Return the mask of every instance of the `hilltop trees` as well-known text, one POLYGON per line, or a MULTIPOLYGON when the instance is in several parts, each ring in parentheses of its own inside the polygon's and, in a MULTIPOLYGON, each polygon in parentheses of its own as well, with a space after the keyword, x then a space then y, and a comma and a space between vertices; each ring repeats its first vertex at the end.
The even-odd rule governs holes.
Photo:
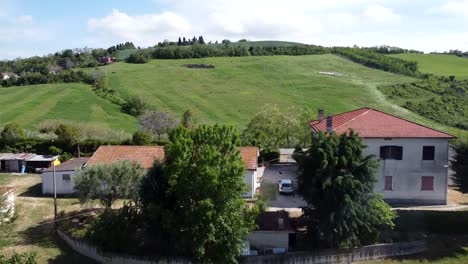
POLYGON ((203 125, 191 130, 181 127, 174 130, 169 136, 170 142, 165 148, 165 165, 156 164, 143 181, 141 199, 146 222, 150 229, 153 236, 162 242, 160 245, 162 252, 194 258, 196 262, 209 263, 236 263, 244 243, 244 239, 254 226, 255 211, 248 209, 246 202, 242 197, 246 190, 243 180, 245 169, 238 148, 240 141, 238 132, 230 126, 207 126, 203 125))
POLYGON ((352 131, 339 137, 333 132, 329 134, 320 132, 314 135, 310 148, 305 152, 301 153, 301 158, 297 160, 303 170, 298 179, 299 191, 309 206, 303 209, 308 225, 308 233, 314 247, 326 245, 333 248, 340 247, 352 247, 372 243, 378 240, 381 231, 393 227, 393 221, 395 215, 383 200, 382 196, 374 193, 373 187, 376 180, 377 160, 372 156, 364 156, 363 152, 364 146, 361 139, 352 131))

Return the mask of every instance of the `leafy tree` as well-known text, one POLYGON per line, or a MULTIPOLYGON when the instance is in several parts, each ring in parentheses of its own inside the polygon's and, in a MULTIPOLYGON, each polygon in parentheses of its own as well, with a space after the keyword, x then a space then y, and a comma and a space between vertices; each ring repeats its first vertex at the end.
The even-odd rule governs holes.
POLYGON ((151 233, 161 241, 165 251, 175 255, 192 257, 198 262, 225 263, 236 263, 242 248, 244 239, 254 226, 255 212, 248 209, 246 202, 242 197, 246 190, 243 180, 245 169, 238 148, 240 141, 238 132, 230 126, 209 126, 203 125, 191 130, 181 127, 174 130, 170 135, 170 142, 165 149, 166 160, 164 166, 156 164, 143 181, 141 198, 146 221, 152 231, 151 233))
POLYGON ((451 169, 455 172, 452 176, 453 182, 457 190, 463 193, 468 193, 468 142, 460 143, 454 146, 455 154, 454 158, 450 161, 451 163, 451 169))
POLYGON ((20 140, 24 139, 25 137, 25 132, 24 130, 19 124, 15 123, 10 123, 5 125, 0 135, 2 143, 6 146, 11 146, 15 144, 20 140))
POLYGON ((139 163, 124 160, 110 164, 96 165, 87 168, 76 175, 75 180, 75 189, 77 192, 81 203, 86 203, 92 200, 98 199, 105 208, 110 208, 117 199, 136 199, 139 187, 136 183, 140 181, 144 174, 144 170, 139 163))
POLYGON ((147 102, 144 97, 138 96, 129 96, 126 100, 126 101, 122 106, 122 111, 129 114, 133 116, 139 116, 143 114, 149 108, 149 104, 147 102))
POLYGON ((61 151, 63 150, 55 146, 50 146, 48 152, 49 154, 54 155, 61 155, 63 151, 61 151))
POLYGON ((189 129, 193 128, 195 124, 192 113, 190 110, 186 110, 183 115, 182 120, 182 126, 189 129))
POLYGON ((180 46, 182 45, 182 41, 180 37, 178 39, 177 45, 180 46))
POLYGON ((151 133, 158 136, 159 139, 161 136, 167 134, 178 125, 178 121, 168 112, 154 111, 146 111, 144 114, 138 117, 138 121, 142 129, 151 133))
POLYGON ((376 181, 375 175, 378 167, 376 159, 372 156, 363 156, 364 146, 361 139, 352 130, 338 137, 334 132, 327 134, 320 132, 314 135, 311 147, 303 155, 302 159, 298 159, 303 170, 298 178, 299 192, 309 206, 303 209, 307 220, 309 234, 314 246, 325 245, 329 247, 351 247, 376 242, 381 231, 393 227, 393 221, 395 215, 383 200, 382 196, 374 193, 373 188, 376 181))
POLYGON ((198 41, 199 44, 206 44, 203 38, 203 36, 199 36, 198 41))
POLYGON ((153 139, 151 134, 145 131, 137 131, 133 134, 132 139, 132 141, 134 145, 149 145, 152 141, 153 139))
POLYGON ((80 135, 80 131, 77 127, 70 125, 65 124, 61 124, 56 128, 55 133, 58 138, 58 140, 69 146, 73 146, 79 143, 80 135))

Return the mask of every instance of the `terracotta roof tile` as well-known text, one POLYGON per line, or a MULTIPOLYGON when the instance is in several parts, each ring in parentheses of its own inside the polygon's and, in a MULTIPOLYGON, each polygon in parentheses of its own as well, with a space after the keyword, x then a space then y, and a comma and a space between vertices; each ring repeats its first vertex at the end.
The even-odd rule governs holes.
MULTIPOLYGON (((153 164, 154 160, 164 161, 164 147, 160 146, 103 146, 105 145, 99 147, 88 161, 86 166, 91 166, 97 164, 108 164, 122 160, 139 161, 144 168, 150 168, 153 164)), ((259 149, 256 147, 240 147, 239 149, 244 163, 248 170, 256 170, 258 165, 257 162, 259 149)))
MULTIPOLYGON (((86 164, 89 159, 89 158, 84 157, 86 158, 74 158, 60 164, 55 167, 55 171, 73 171, 77 169, 81 169, 82 168, 84 164, 86 164)), ((44 172, 51 172, 53 171, 53 167, 49 167, 48 169, 44 170, 44 172)))
MULTIPOLYGON (((370 108, 363 108, 343 113, 333 116, 332 123, 332 130, 339 134, 345 133, 350 129, 352 129, 364 138, 449 138, 454 138, 454 136, 416 123, 405 119, 370 108)), ((317 119, 309 123, 313 130, 326 132, 326 116, 320 123, 317 119)))
POLYGON ((155 160, 162 161, 164 160, 164 148, 161 146, 120 146, 104 145, 99 147, 96 151, 88 161, 86 166, 91 166, 97 164, 108 164, 113 163, 118 161, 127 160, 139 162, 145 169, 151 168, 155 160))

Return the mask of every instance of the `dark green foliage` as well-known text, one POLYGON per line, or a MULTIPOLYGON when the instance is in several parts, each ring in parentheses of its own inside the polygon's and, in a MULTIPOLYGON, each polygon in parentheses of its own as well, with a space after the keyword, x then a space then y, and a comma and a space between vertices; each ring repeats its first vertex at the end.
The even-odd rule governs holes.
POLYGON ((122 111, 129 114, 133 116, 139 116, 143 114, 149 107, 149 105, 145 99, 143 97, 139 96, 129 96, 126 100, 124 104, 122 106, 122 111))
POLYGON ((31 72, 23 72, 17 77, 8 78, 8 82, 2 82, 2 86, 7 87, 14 86, 33 85, 37 84, 60 83, 76 83, 81 82, 89 84, 95 84, 92 76, 80 70, 64 70, 57 73, 51 74, 53 73, 31 72))
POLYGON ((147 63, 151 57, 151 56, 147 51, 143 50, 138 50, 138 51, 132 54, 125 59, 126 62, 129 63, 133 63, 140 64, 147 63))
POLYGON ((81 203, 86 203, 92 200, 99 200, 104 207, 110 208, 117 199, 131 199, 136 200, 138 193, 139 186, 136 183, 140 181, 144 174, 144 170, 139 163, 132 162, 125 160, 110 164, 96 165, 89 167, 85 170, 78 173, 75 178, 75 189, 77 192, 81 203))
POLYGON ((170 134, 170 141, 165 148, 165 162, 163 167, 157 164, 150 171, 142 183, 141 200, 146 222, 156 240, 160 241, 160 249, 167 254, 194 258, 198 262, 225 263, 236 263, 243 245, 243 240, 254 226, 255 212, 248 209, 245 200, 241 199, 246 190, 243 180, 245 169, 238 148, 240 141, 238 132, 230 126, 207 126, 203 125, 190 130, 180 126, 170 134))
POLYGON ((377 53, 371 49, 361 48, 346 48, 336 47, 332 49, 332 53, 340 55, 349 59, 354 62, 362 64, 368 67, 374 68, 395 73, 400 74, 411 76, 419 77, 418 66, 417 62, 405 60, 377 53))
POLYGON ((67 152, 62 153, 59 157, 59 161, 61 162, 64 162, 69 160, 73 158, 73 155, 67 152))
POLYGON ((264 150, 266 151, 261 151, 260 155, 259 160, 262 164, 264 162, 271 163, 275 163, 279 161, 280 154, 279 150, 270 150, 268 151, 264 150))
POLYGON ((4 255, 0 255, 0 264, 35 264, 37 263, 36 259, 36 255, 32 253, 14 253, 13 255, 8 258, 7 259, 4 255))
POLYGON ((451 169, 455 172, 452 176, 453 184, 457 190, 463 193, 468 193, 468 143, 462 142, 454 146, 455 154, 454 158, 450 162, 451 169))
POLYGON ((194 127, 195 125, 195 123, 192 112, 190 110, 186 110, 183 115, 182 117, 181 124, 183 126, 186 128, 190 129, 194 127))
POLYGON ((79 142, 80 136, 80 132, 78 128, 73 126, 64 124, 60 124, 55 131, 55 133, 57 136, 59 141, 69 146, 73 146, 77 144, 79 142))
POLYGON ((142 131, 137 131, 133 134, 132 139, 132 141, 134 145, 150 145, 153 139, 152 134, 148 133, 150 132, 142 131))
MULTIPOLYGON (((124 42, 126 43, 121 43, 110 47, 107 49, 107 53, 103 55, 100 56, 100 57, 104 56, 108 54, 115 54, 118 50, 135 49, 135 47, 133 43, 131 42, 124 42)), ((98 56, 97 58, 99 58, 98 56)))
POLYGON ((4 126, 3 129, 0 134, 1 140, 2 145, 7 146, 12 146, 16 144, 21 140, 25 138, 25 132, 23 128, 18 124, 14 123, 9 123, 4 126))
POLYGON ((319 133, 315 134, 310 148, 303 154, 303 158, 298 161, 303 170, 298 178, 299 192, 308 204, 308 208, 304 208, 304 213, 307 220, 308 232, 314 247, 351 247, 373 243, 378 241, 380 232, 385 229, 392 227, 394 215, 389 206, 385 203, 380 195, 374 194, 373 188, 376 181, 375 176, 378 164, 373 156, 364 156, 363 151, 365 147, 358 135, 351 130, 348 135, 344 134, 338 137, 334 132, 329 134, 319 133))
POLYGON ((49 154, 54 155, 58 155, 62 154, 63 151, 61 151, 63 150, 55 146, 50 146, 49 151, 48 150, 49 154))
POLYGON ((441 211, 423 210, 419 211, 415 210, 397 210, 397 217, 395 221, 395 231, 404 233, 415 232, 446 234, 468 234, 468 215, 468 211, 441 211))
POLYGON ((137 208, 129 205, 124 205, 122 208, 113 210, 108 208, 102 213, 92 222, 88 232, 86 233, 85 238, 90 241, 100 249, 107 252, 124 252, 128 254, 136 254, 143 241, 142 236, 143 235, 141 230, 143 221, 142 216, 137 208))
POLYGON ((399 105, 417 113, 420 115, 441 123, 451 126, 463 129, 468 129, 468 80, 458 80, 447 77, 431 77, 417 82, 380 87, 379 88, 384 94, 399 105))

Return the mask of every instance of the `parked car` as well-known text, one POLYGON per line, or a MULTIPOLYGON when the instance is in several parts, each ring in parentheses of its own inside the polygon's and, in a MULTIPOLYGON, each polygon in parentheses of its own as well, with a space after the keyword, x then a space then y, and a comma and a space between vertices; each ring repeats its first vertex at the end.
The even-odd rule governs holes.
POLYGON ((292 180, 288 179, 281 179, 278 183, 279 192, 282 193, 289 194, 294 192, 293 183, 292 185, 292 180))

